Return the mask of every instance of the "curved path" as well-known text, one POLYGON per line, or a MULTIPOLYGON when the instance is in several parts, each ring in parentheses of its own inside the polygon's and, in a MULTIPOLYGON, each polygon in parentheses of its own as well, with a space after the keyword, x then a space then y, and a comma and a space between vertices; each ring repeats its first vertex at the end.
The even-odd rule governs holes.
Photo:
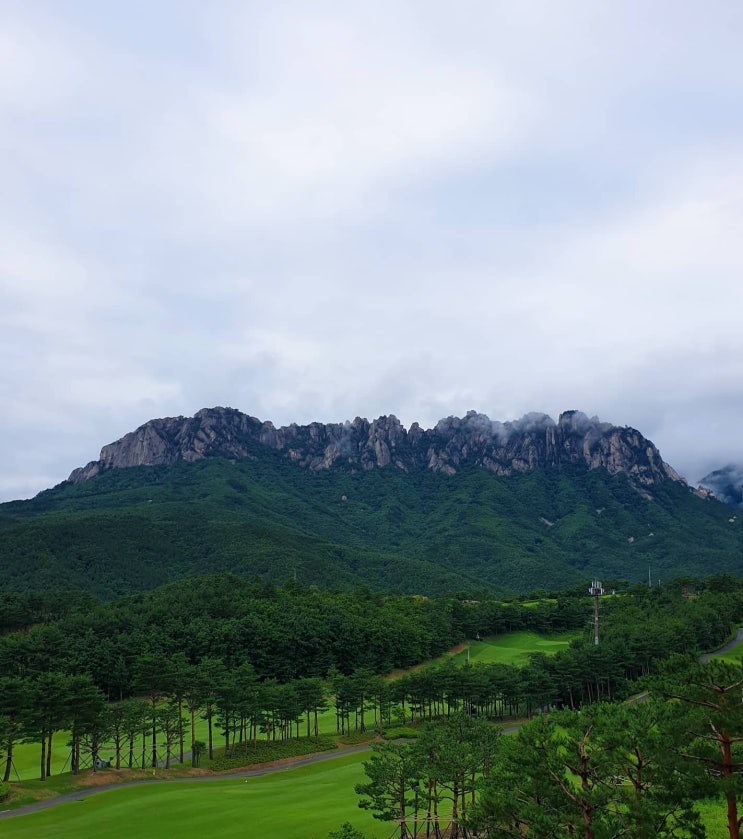
POLYGON ((743 627, 739 627, 737 630, 736 637, 720 648, 710 653, 702 655, 699 659, 700 663, 707 663, 712 656, 729 652, 737 647, 743 640, 743 627))
POLYGON ((328 752, 323 752, 285 761, 258 765, 254 768, 219 774, 134 780, 89 787, 39 801, 13 809, 0 811, 0 819, 21 815, 49 808, 66 802, 84 799, 91 795, 117 788, 164 783, 183 783, 224 780, 253 777, 295 768, 340 757, 369 749, 370 743, 347 747, 328 752))

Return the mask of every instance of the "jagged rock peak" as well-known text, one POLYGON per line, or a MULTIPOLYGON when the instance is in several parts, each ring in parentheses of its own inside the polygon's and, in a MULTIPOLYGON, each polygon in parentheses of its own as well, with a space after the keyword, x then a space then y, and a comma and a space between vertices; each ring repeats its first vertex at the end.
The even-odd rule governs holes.
POLYGON ((395 415, 382 416, 372 421, 358 417, 351 422, 328 424, 313 422, 306 426, 292 425, 276 428, 271 421, 262 421, 232 408, 217 407, 199 410, 193 417, 153 419, 101 450, 100 459, 73 471, 68 480, 76 482, 88 479, 107 469, 224 457, 231 460, 258 457, 263 448, 275 449, 300 466, 314 470, 336 467, 367 470, 383 466, 403 469, 424 468, 452 474, 464 466, 475 466, 501 475, 541 468, 557 468, 565 464, 582 463, 591 468, 604 467, 611 475, 624 471, 638 488, 651 486, 666 479, 683 480, 662 459, 656 447, 633 428, 614 426, 573 410, 560 414, 557 424, 547 414, 531 413, 516 421, 493 421, 483 414, 471 410, 462 418, 450 416, 439 421, 433 429, 424 430, 415 422, 407 431, 395 415))

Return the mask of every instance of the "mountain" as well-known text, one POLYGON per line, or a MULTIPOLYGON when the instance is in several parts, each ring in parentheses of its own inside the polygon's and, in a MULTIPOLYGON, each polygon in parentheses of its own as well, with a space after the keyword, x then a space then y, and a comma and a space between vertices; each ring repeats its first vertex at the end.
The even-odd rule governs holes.
POLYGON ((515 423, 498 423, 472 411, 463 418, 449 417, 427 431, 414 424, 406 431, 394 416, 335 425, 314 424, 279 428, 228 408, 214 408, 189 418, 155 419, 102 450, 100 459, 72 473, 70 480, 31 499, 0 505, 0 589, 79 588, 107 597, 150 588, 175 579, 208 572, 225 572, 334 588, 367 587, 426 595, 448 591, 524 592, 581 586, 593 577, 644 581, 677 577, 739 572, 743 526, 720 501, 700 497, 663 461, 655 446, 634 429, 616 427, 571 411, 561 415, 557 423, 542 415, 530 415, 515 423))
POLYGON ((395 416, 383 416, 371 422, 361 418, 342 424, 291 425, 279 428, 230 408, 201 409, 193 418, 182 417, 151 420, 118 441, 103 447, 99 459, 73 471, 68 480, 74 483, 94 477, 111 468, 168 464, 181 460, 192 462, 216 456, 236 460, 258 456, 262 447, 278 451, 294 463, 311 470, 342 468, 352 470, 391 466, 403 470, 426 469, 451 475, 472 465, 500 475, 579 464, 592 468, 604 468, 610 474, 625 473, 637 488, 657 485, 666 479, 683 480, 661 458, 657 448, 634 429, 599 422, 576 410, 561 414, 557 423, 544 414, 529 414, 518 421, 502 423, 470 410, 464 418, 449 417, 438 422, 434 429, 424 430, 415 422, 407 431, 395 416))
POLYGON ((725 503, 738 508, 743 508, 743 467, 734 464, 730 464, 723 468, 712 472, 705 476, 700 482, 701 487, 711 490, 715 497, 725 503))

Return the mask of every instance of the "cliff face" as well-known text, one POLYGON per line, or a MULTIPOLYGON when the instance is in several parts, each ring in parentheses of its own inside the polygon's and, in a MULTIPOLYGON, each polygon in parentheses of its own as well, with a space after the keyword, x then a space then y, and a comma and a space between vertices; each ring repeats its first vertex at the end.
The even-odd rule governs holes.
POLYGON ((279 428, 230 408, 205 408, 193 416, 151 420, 100 451, 101 457, 69 475, 72 482, 83 481, 109 469, 198 460, 209 457, 224 457, 231 460, 257 456, 263 446, 282 452, 289 459, 307 469, 327 469, 333 466, 360 470, 388 466, 400 469, 421 468, 452 474, 465 466, 475 466, 502 475, 581 462, 591 469, 603 467, 611 474, 624 471, 637 487, 650 486, 666 479, 683 480, 664 462, 655 446, 634 428, 622 428, 590 419, 578 411, 565 411, 556 423, 545 414, 529 414, 516 422, 500 423, 471 410, 464 418, 449 417, 424 430, 415 422, 407 431, 395 416, 383 416, 370 422, 358 417, 352 422, 330 424, 290 425, 279 428))
POLYGON ((100 459, 73 471, 68 480, 75 482, 86 480, 107 469, 172 463, 178 460, 192 461, 219 456, 233 460, 257 456, 262 446, 274 449, 304 468, 315 470, 336 467, 367 470, 382 466, 404 469, 423 468, 453 474, 466 465, 479 467, 500 475, 581 462, 592 469, 602 467, 611 474, 626 473, 637 488, 650 487, 666 479, 683 480, 662 459, 656 447, 635 429, 602 423, 574 410, 561 414, 557 423, 544 414, 529 414, 518 421, 502 423, 472 411, 463 418, 449 417, 426 431, 415 422, 407 431, 395 416, 383 416, 371 422, 357 417, 352 423, 293 425, 279 428, 233 409, 220 407, 200 410, 193 418, 178 417, 152 420, 101 450, 100 459))

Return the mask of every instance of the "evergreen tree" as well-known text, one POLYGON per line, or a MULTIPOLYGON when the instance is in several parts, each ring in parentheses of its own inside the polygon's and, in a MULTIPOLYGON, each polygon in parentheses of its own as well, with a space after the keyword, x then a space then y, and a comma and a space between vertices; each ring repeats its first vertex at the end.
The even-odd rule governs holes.
POLYGON ((729 839, 740 839, 743 815, 739 815, 739 802, 743 789, 743 667, 715 659, 703 665, 693 660, 678 656, 668 662, 662 673, 654 682, 654 690, 675 703, 678 711, 676 753, 685 760, 690 771, 694 768, 702 771, 702 775, 697 774, 699 795, 713 795, 725 801, 727 825, 729 839))

